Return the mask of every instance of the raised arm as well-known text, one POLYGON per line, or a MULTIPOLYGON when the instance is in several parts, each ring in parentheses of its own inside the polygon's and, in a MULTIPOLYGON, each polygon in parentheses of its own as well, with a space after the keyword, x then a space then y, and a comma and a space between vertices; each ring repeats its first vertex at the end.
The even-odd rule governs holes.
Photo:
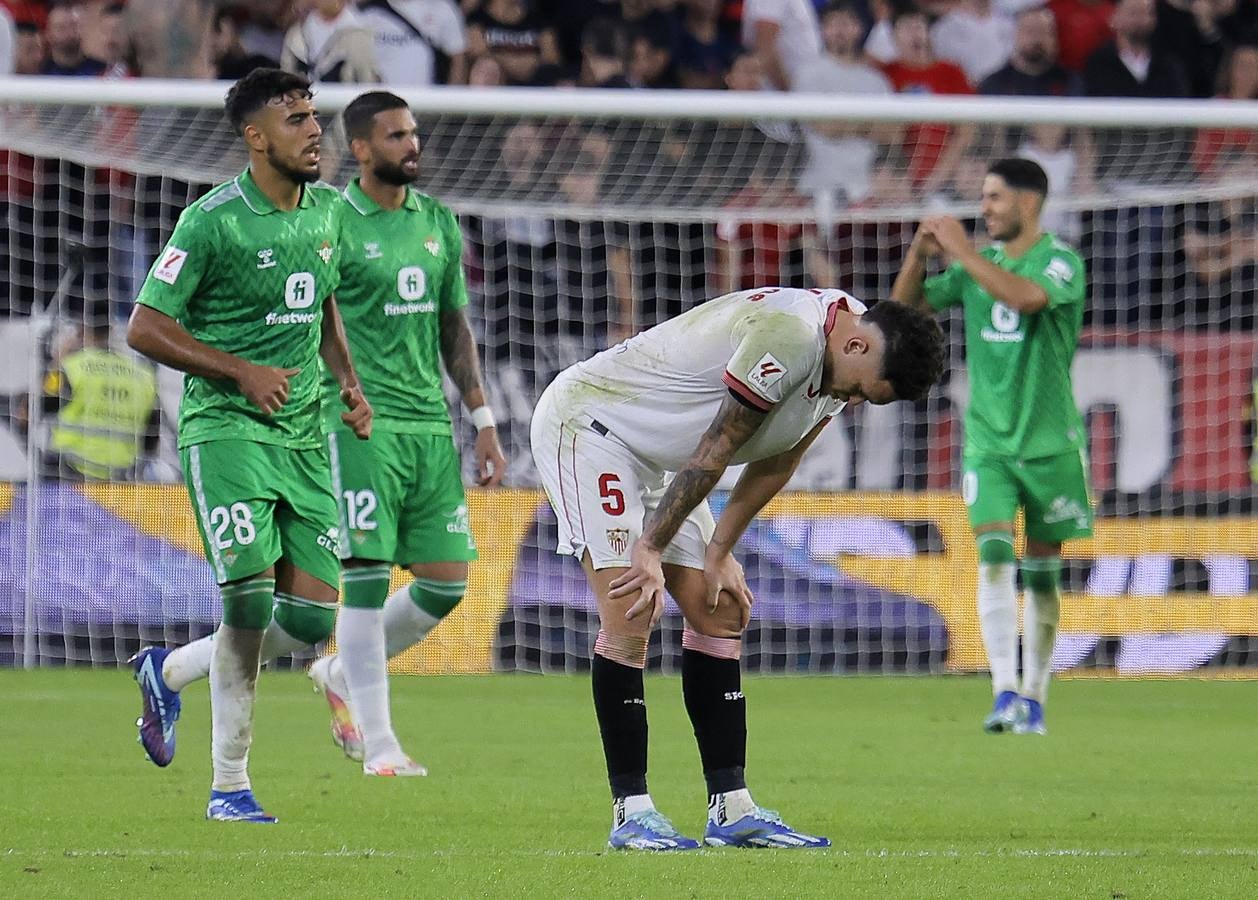
POLYGON ((952 216, 930 216, 922 223, 922 229, 929 232, 939 244, 965 271, 977 283, 1006 306, 1023 314, 1037 313, 1048 305, 1050 298, 1042 286, 1031 280, 1011 273, 982 256, 970 241, 961 223, 952 216))
POLYGON ((892 300, 922 309, 926 307, 923 285, 928 260, 939 253, 940 249, 935 239, 920 226, 915 233, 890 294, 892 300))
POLYGON ((321 325, 320 355, 341 389, 340 396, 347 411, 341 415, 342 421, 353 430, 357 438, 365 440, 370 436, 373 411, 363 394, 352 360, 344 327, 334 296, 330 293, 323 302, 323 317, 321 325))

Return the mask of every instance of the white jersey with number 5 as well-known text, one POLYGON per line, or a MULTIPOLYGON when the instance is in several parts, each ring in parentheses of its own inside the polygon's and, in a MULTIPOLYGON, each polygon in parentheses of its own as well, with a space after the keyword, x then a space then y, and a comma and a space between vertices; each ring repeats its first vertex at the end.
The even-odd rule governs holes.
POLYGON ((675 472, 685 464, 728 395, 767 414, 765 422, 733 458, 734 465, 766 458, 791 449, 822 420, 839 412, 845 403, 820 393, 827 336, 840 309, 863 314, 866 306, 842 291, 769 287, 732 293, 707 302, 565 370, 551 387, 556 411, 568 421, 585 415, 601 424, 641 460, 658 469, 675 472))

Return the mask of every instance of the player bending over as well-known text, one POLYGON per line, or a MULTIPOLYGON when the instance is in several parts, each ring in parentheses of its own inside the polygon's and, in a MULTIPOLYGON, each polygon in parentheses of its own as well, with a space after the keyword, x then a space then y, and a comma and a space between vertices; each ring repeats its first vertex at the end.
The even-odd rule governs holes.
POLYGON ((949 216, 927 217, 919 227, 891 294, 895 300, 940 310, 960 304, 964 312, 970 395, 966 414, 962 490, 979 549, 978 612, 991 670, 994 705, 983 726, 989 732, 1047 733, 1043 714, 1060 611, 1061 545, 1064 540, 1091 535, 1093 522, 1088 488, 1085 427, 1072 393, 1071 368, 1082 324, 1086 282, 1084 263, 1076 251, 1040 227, 1040 216, 1048 189, 1047 176, 1037 163, 1019 158, 993 162, 983 183, 981 205, 987 231, 997 243, 979 252, 972 246, 961 223, 949 216), (1025 594, 1022 695, 1018 691, 1018 620, 1015 580, 1014 524, 1019 507, 1025 512, 1027 543, 1022 569, 1025 594), (945 253, 953 261, 942 274, 923 280, 927 259, 945 253))
MULTIPOLYGON (((334 741, 370 775, 423 775, 427 771, 403 753, 391 725, 386 660, 422 640, 462 599, 476 549, 469 526, 460 465, 442 385, 442 360, 478 428, 475 450, 480 485, 497 485, 506 465, 481 382, 476 348, 464 311, 468 300, 461 260, 462 237, 455 215, 444 205, 410 187, 419 177, 420 148, 416 123, 404 99, 387 92, 370 92, 357 97, 344 111, 344 124, 360 173, 345 190, 344 250, 337 299, 365 391, 374 401, 375 416, 371 440, 359 443, 334 416, 325 420, 334 479, 349 540, 344 567, 344 598, 337 625, 337 654, 316 661, 309 673, 331 705, 334 741), (390 574, 395 563, 410 571, 415 580, 389 596, 390 574)), ((331 399, 336 384, 327 377, 324 388, 331 399)))
POLYGON ((754 601, 732 549, 754 516, 789 480, 806 450, 833 416, 849 405, 920 399, 940 376, 943 366, 943 335, 932 319, 902 304, 886 302, 869 309, 842 291, 767 287, 719 297, 563 371, 542 394, 531 425, 533 457, 559 521, 559 552, 580 558, 598 602, 600 622, 592 666, 593 695, 613 799, 612 848, 661 850, 697 848, 655 809, 647 788, 647 718, 643 692, 648 636, 662 613, 666 587, 684 614, 682 695, 696 735, 709 797, 709 815, 703 842, 715 846, 824 847, 829 840, 797 832, 754 802, 745 784, 746 713, 740 678, 741 639, 754 601), (729 465, 748 463, 717 523, 705 500, 729 465))
POLYGON ((258 69, 236 83, 226 97, 226 113, 249 151, 249 168, 186 209, 140 291, 128 331, 129 345, 152 359, 187 373, 178 429, 182 464, 206 555, 222 590, 223 620, 215 636, 172 652, 148 647, 131 660, 144 699, 139 738, 154 763, 167 766, 173 755, 184 673, 208 671, 210 679, 213 779, 207 818, 233 821, 276 822, 255 802, 247 770, 259 662, 324 640, 334 628, 339 574, 337 512, 320 424, 320 356, 334 375, 347 411, 341 417, 360 439, 370 435, 372 413, 359 388, 332 293, 337 285, 342 195, 318 181, 320 132, 307 80, 276 69, 258 69))

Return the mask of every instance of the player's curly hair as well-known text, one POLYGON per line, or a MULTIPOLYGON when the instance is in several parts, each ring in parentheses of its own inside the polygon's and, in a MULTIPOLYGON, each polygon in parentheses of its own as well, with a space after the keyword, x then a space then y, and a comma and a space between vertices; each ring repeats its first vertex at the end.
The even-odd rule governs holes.
POLYGON ((238 80, 229 90, 225 98, 225 111, 237 135, 241 135, 247 119, 274 99, 296 94, 307 99, 312 98, 311 83, 305 77, 279 69, 269 68, 257 68, 238 80))
POLYGON ((945 363, 945 339, 941 328, 931 315, 902 303, 885 300, 872 305, 863 317, 863 321, 876 325, 883 334, 885 341, 883 376, 891 385, 900 400, 916 401, 925 397, 931 387, 941 379, 945 363))

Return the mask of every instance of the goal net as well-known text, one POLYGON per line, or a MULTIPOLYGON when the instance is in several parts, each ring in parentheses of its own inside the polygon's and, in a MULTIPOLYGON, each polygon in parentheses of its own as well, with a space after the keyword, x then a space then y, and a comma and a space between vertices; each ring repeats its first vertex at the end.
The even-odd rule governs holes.
MULTIPOLYGON (((1011 154, 1037 159, 1051 177, 1045 225, 1081 250, 1090 271, 1085 330, 1074 368, 1076 399, 1088 422, 1098 522, 1095 539, 1066 545, 1066 593, 1054 668, 1074 672, 1255 674, 1258 597, 1251 586, 1258 534, 1253 515, 1255 362, 1253 294, 1258 266, 1258 111, 1249 106, 967 100, 750 95, 515 91, 415 91, 411 95, 425 143, 421 188, 456 209, 462 221, 472 317, 510 466, 505 490, 469 492, 469 514, 480 550, 465 602, 425 644, 394 661, 400 672, 575 671, 588 667, 598 617, 578 564, 555 555, 556 525, 531 464, 527 427, 537 395, 564 366, 733 288, 767 285, 839 286, 868 301, 886 297, 916 224, 926 213, 952 212, 983 240, 976 204, 987 161, 1011 154)), ((146 271, 185 205, 246 163, 219 110, 222 86, 145 83, 47 88, 0 81, 0 277, 9 314, 0 326, 0 375, 5 426, 0 435, 0 664, 119 663, 144 642, 179 643, 212 630, 221 607, 181 482, 174 432, 181 380, 175 372, 156 371, 156 403, 132 459, 103 478, 83 476, 59 440, 68 362, 93 324, 113 326, 103 340, 124 358, 123 322, 146 271)), ((958 486, 967 387, 962 322, 955 313, 942 319, 951 344, 947 380, 924 401, 845 413, 823 433, 791 485, 748 530, 739 552, 757 599, 743 656, 749 671, 827 673, 978 671, 986 667, 975 610, 975 552, 958 486)), ((340 186, 353 174, 335 114, 353 93, 331 87, 317 98, 327 116, 324 177, 340 186)), ((651 665, 671 670, 679 664, 681 619, 672 603, 651 648, 651 665)), ((457 439, 470 447, 471 425, 454 409, 457 439)))

